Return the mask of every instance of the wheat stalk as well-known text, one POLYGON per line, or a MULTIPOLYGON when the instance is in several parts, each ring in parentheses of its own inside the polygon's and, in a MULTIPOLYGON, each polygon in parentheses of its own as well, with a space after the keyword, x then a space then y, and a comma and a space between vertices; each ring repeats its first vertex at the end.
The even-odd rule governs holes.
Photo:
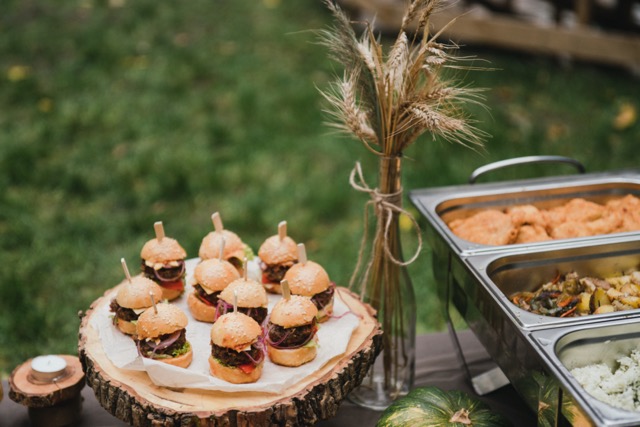
POLYGON ((404 266, 411 262, 403 263, 398 224, 401 202, 402 192, 400 162, 403 152, 423 134, 472 147, 482 146, 487 134, 476 128, 465 112, 465 104, 483 105, 482 90, 470 88, 443 76, 443 71, 449 69, 475 69, 464 62, 473 58, 459 58, 454 55, 459 46, 436 41, 443 30, 433 36, 429 34, 429 18, 439 8, 440 0, 414 0, 408 5, 398 36, 386 52, 367 21, 361 36, 357 36, 344 12, 330 0, 324 1, 336 20, 332 28, 320 32, 320 41, 328 48, 330 55, 344 67, 344 74, 321 93, 328 102, 327 114, 334 129, 354 136, 361 141, 367 150, 380 157, 379 182, 375 190, 369 190, 375 210, 377 222, 369 260, 363 273, 359 271, 366 243, 366 231, 351 283, 360 285, 361 294, 378 312, 383 331, 383 351, 384 387, 394 398, 406 391, 402 373, 411 368, 413 345, 410 332, 415 326, 415 319, 410 318, 412 311, 402 304, 416 304, 406 286, 404 266), (407 27, 417 21, 415 33, 409 38, 407 27), (403 300, 403 295, 409 295, 409 301, 403 300))
POLYGON ((464 111, 464 104, 483 104, 482 89, 469 88, 443 77, 444 70, 459 69, 469 70, 482 69, 469 64, 473 57, 456 57, 457 45, 438 42, 438 38, 442 31, 434 35, 429 35, 429 19, 440 7, 440 0, 415 0, 410 3, 403 18, 398 36, 387 53, 375 35, 371 23, 365 22, 361 37, 357 36, 347 15, 331 0, 324 1, 337 22, 331 29, 320 31, 320 42, 328 48, 332 58, 339 62, 344 68, 344 76, 331 86, 330 90, 320 92, 329 102, 328 112, 331 126, 340 131, 354 136, 362 142, 369 151, 381 156, 400 155, 424 133, 430 133, 433 138, 440 137, 447 141, 473 147, 482 146, 488 135, 475 127, 464 111), (407 33, 408 26, 417 20, 416 29, 411 40, 407 33))

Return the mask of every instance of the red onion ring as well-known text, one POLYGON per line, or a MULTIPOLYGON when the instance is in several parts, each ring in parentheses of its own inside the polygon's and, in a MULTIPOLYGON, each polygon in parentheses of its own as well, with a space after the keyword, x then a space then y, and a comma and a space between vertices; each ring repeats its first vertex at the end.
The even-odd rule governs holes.
POLYGON ((227 313, 231 310, 233 309, 233 305, 228 303, 222 299, 218 299, 218 303, 216 309, 215 320, 216 320, 223 315, 227 313))
POLYGON ((165 282, 171 282, 176 281, 181 278, 185 271, 185 264, 183 260, 179 263, 181 264, 181 268, 179 272, 175 276, 168 278, 161 277, 158 273, 158 270, 154 269, 153 269, 155 277, 160 281, 165 282))
POLYGON ((315 295, 311 298, 314 303, 318 305, 318 309, 320 310, 322 309, 332 301, 333 296, 335 293, 336 284, 332 281, 326 291, 323 291, 331 295, 331 297, 327 299, 326 303, 321 305, 315 298, 318 294, 315 295))
POLYGON ((271 328, 268 329, 265 339, 269 345, 275 348, 280 349, 295 349, 300 348, 308 344, 313 338, 316 334, 317 330, 316 326, 311 332, 307 338, 301 343, 296 345, 284 346, 281 345, 286 339, 290 334, 290 330, 286 332, 282 339, 275 343, 270 339, 269 333, 271 328))
POLYGON ((159 350, 166 349, 178 340, 181 334, 182 330, 177 330, 166 338, 157 344, 151 341, 147 344, 152 348, 154 353, 159 350))
POLYGON ((245 351, 243 352, 252 363, 257 366, 260 363, 264 360, 264 353, 262 349, 258 348, 260 350, 258 359, 254 359, 250 354, 251 350, 245 351))

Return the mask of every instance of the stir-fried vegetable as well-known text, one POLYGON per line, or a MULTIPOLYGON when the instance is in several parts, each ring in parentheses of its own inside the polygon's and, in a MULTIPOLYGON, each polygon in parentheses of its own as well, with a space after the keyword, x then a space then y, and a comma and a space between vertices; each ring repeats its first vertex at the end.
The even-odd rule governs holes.
POLYGON ((552 280, 544 284, 533 292, 518 292, 510 296, 511 302, 523 309, 536 314, 558 317, 571 317, 635 309, 640 307, 640 271, 634 271, 627 274, 605 278, 581 277, 575 272, 571 272, 564 275, 559 274, 552 280))

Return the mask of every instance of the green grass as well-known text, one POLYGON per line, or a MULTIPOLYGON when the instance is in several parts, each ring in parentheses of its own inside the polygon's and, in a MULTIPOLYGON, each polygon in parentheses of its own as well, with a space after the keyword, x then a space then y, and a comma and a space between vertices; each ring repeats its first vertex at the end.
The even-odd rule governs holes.
MULTIPOLYGON (((0 241, 0 372, 7 373, 27 357, 52 352, 75 353, 79 322, 77 313, 122 279, 121 256, 135 267, 143 243, 153 236, 153 221, 163 220, 167 234, 178 239, 190 255, 195 257, 202 237, 211 229, 210 213, 220 210, 227 228, 235 231, 255 249, 286 218, 291 236, 306 244, 310 257, 323 264, 338 284, 347 284, 356 259, 366 196, 351 189, 347 177, 356 160, 363 161, 367 181, 375 186, 375 160, 354 140, 332 134, 324 123, 323 104, 316 87, 324 88, 338 71, 310 30, 326 27, 330 18, 319 2, 266 0, 259 2, 197 0, 186 2, 125 1, 120 8, 109 2, 84 0, 55 2, 7 1, 0 16, 0 241)), ((635 152, 640 133, 638 122, 618 131, 612 124, 624 103, 640 109, 640 84, 624 71, 579 64, 564 69, 551 59, 463 48, 462 54, 476 54, 500 70, 461 76, 474 87, 486 87, 489 110, 472 109, 480 128, 493 135, 482 153, 424 138, 408 151, 404 167, 405 189, 462 184, 474 168, 496 160, 530 154, 556 154, 574 157, 594 171, 637 167, 635 152)), ((419 332, 442 329, 444 325, 431 276, 429 248, 410 269, 418 295, 419 332)), ((534 168, 497 173, 492 179, 508 179, 532 174, 572 172, 534 168)), ((415 243, 407 232, 407 253, 415 243)))

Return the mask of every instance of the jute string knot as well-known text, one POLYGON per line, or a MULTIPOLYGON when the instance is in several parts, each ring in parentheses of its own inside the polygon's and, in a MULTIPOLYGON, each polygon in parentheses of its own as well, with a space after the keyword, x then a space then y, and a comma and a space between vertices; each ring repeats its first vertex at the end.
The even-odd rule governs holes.
MULTIPOLYGON (((373 205, 375 214, 378 219, 378 223, 377 227, 384 227, 383 234, 377 232, 373 242, 374 248, 382 235, 384 252, 390 261, 399 266, 407 266, 414 262, 420 254, 422 247, 422 238, 419 225, 413 215, 406 210, 402 208, 402 200, 403 188, 393 193, 383 193, 377 188, 371 188, 364 179, 360 163, 356 162, 354 169, 350 172, 349 183, 354 189, 369 194, 371 198, 365 205, 364 214, 364 229, 357 262, 355 269, 350 280, 349 287, 352 288, 360 270, 366 248, 368 237, 369 207, 373 205), (391 251, 389 247, 389 234, 391 227, 393 213, 406 215, 410 220, 416 232, 418 240, 418 245, 416 251, 410 259, 406 261, 399 260, 391 251), (384 224, 382 224, 382 218, 384 218, 384 224)), ((367 281, 373 261, 373 253, 365 269, 363 281, 367 281)), ((365 287, 363 286, 360 293, 363 293, 365 287)))

